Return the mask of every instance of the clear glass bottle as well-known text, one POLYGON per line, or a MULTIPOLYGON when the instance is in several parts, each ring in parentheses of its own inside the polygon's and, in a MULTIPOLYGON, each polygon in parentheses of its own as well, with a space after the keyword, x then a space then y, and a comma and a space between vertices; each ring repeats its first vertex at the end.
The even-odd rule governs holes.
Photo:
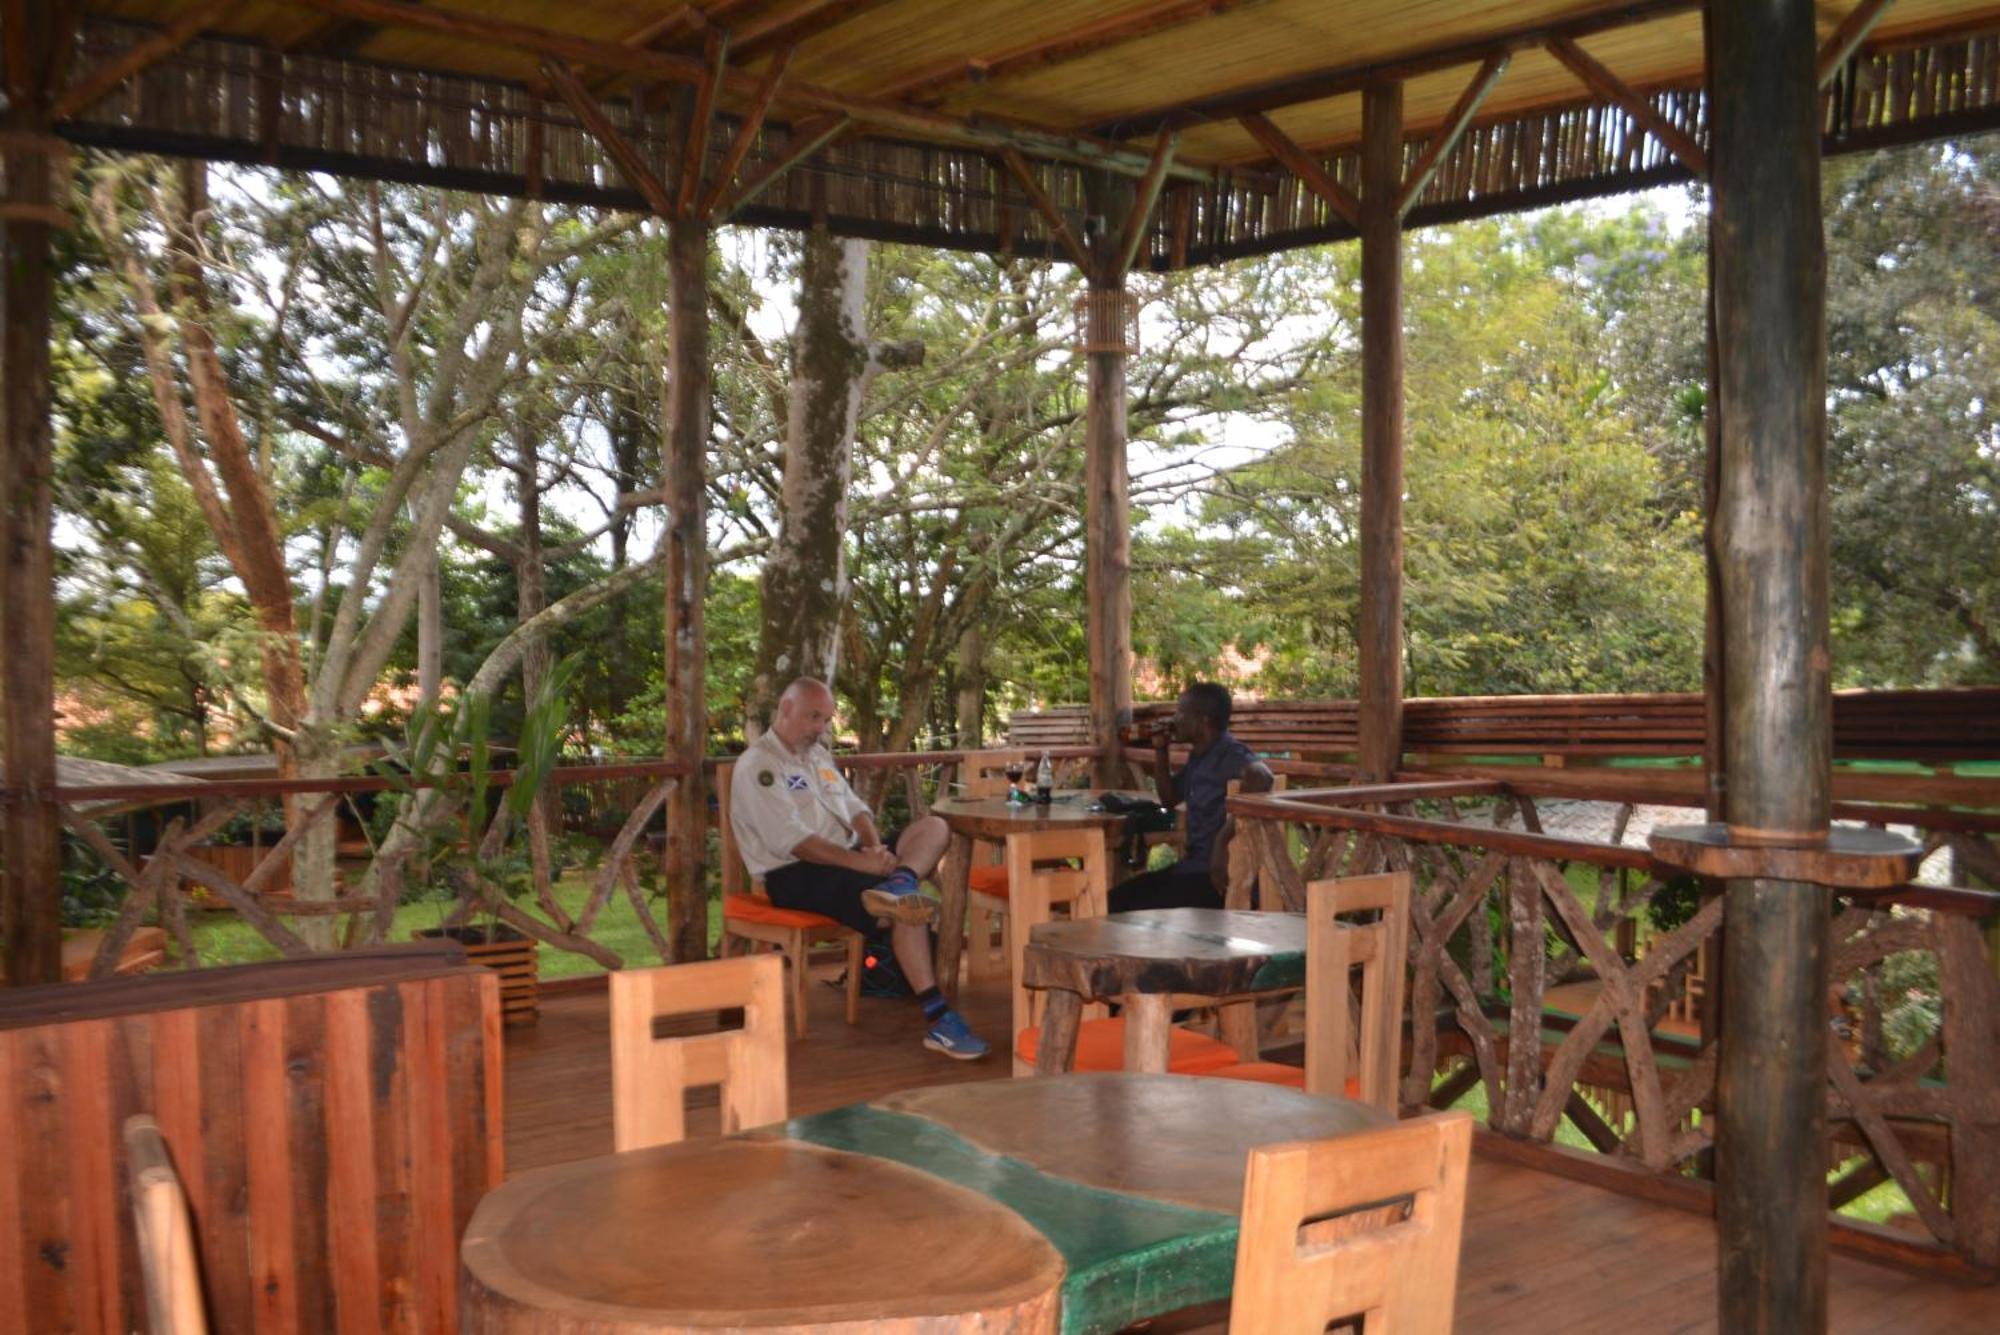
POLYGON ((1053 769, 1049 752, 1043 751, 1036 773, 1034 801, 1038 804, 1045 805, 1050 803, 1052 799, 1053 769))

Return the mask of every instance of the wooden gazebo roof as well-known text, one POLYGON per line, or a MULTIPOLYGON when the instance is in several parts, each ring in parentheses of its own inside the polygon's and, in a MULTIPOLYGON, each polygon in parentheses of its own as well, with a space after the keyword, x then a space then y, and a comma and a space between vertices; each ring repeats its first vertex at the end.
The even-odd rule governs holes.
MULTIPOLYGON (((90 7, 58 129, 72 141, 662 212, 700 208, 707 216, 796 228, 819 216, 839 233, 965 249, 1074 257, 1085 228, 1083 169, 1103 165, 1165 190, 1135 251, 1139 267, 1168 268, 1353 236, 1362 86, 1385 77, 1403 80, 1412 226, 1685 180, 1706 144, 1701 6, 1693 0, 1036 0, 643 0, 437 0, 113 0, 90 7), (669 92, 693 86, 715 110, 696 183, 669 195, 669 92)), ((1835 0, 1820 4, 1826 150, 1838 152, 2000 126, 2000 7, 1991 0, 1835 0)))

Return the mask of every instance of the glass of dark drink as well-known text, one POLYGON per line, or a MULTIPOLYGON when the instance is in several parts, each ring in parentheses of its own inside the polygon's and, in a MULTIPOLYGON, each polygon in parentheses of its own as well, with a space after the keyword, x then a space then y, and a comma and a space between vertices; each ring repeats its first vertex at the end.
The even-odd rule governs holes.
POLYGON ((1005 772, 1009 782, 1009 797, 1011 798, 1019 793, 1022 780, 1025 773, 1025 766, 1023 762, 1017 761, 1009 761, 1005 767, 1005 772))

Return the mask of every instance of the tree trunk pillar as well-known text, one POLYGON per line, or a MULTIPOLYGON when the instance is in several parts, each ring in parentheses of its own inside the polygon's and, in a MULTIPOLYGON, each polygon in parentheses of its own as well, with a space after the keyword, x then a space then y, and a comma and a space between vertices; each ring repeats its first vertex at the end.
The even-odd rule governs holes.
POLYGON ((1118 230, 1130 207, 1134 188, 1130 180, 1091 176, 1090 207, 1099 225, 1088 229, 1091 265, 1087 275, 1090 308, 1083 325, 1086 336, 1086 591, 1090 686, 1090 743, 1097 751, 1091 782, 1100 789, 1120 786, 1124 772, 1119 735, 1132 721, 1131 553, 1124 303, 1125 283, 1118 230))
MULTIPOLYGON (((1828 506, 1824 470, 1824 245, 1821 221, 1816 38, 1811 0, 1746 0, 1707 8, 1713 172, 1712 241, 1720 425, 1714 541, 1720 610, 1727 816, 1733 840, 1796 844, 1825 839, 1829 816, 1831 725, 1828 583, 1828 506)), ((1724 1331, 1825 1330, 1827 1197, 1825 1181, 1829 892, 1821 886, 1747 878, 1727 885, 1724 973, 1727 998, 1718 1081, 1717 1154, 1721 1324, 1724 1331)))
POLYGON ((1402 85, 1372 85, 1364 91, 1361 164, 1362 420, 1361 588, 1358 624, 1359 696, 1359 763, 1364 781, 1386 781, 1398 766, 1402 748, 1403 647, 1403 312, 1401 259, 1402 227, 1394 202, 1403 182, 1402 85))
POLYGON ((837 671, 842 617, 850 596, 843 555, 852 484, 854 439, 870 361, 864 309, 869 243, 836 237, 817 224, 804 235, 792 376, 787 395, 787 417, 779 530, 762 569, 758 652, 745 710, 746 728, 763 726, 784 688, 797 677, 811 676, 832 685, 837 671))
POLYGON ((666 801, 667 838, 665 872, 669 901, 668 938, 676 962, 706 958, 708 945, 708 901, 705 860, 707 821, 705 778, 702 767, 707 734, 704 603, 707 581, 704 468, 710 409, 706 285, 709 227, 697 219, 678 219, 669 223, 669 359, 665 477, 667 516, 665 599, 667 757, 686 767, 666 801))
POLYGON ((55 786, 54 619, 50 333, 54 269, 49 218, 56 205, 49 153, 35 145, 51 145, 44 68, 50 55, 53 6, 29 0, 9 40, 24 40, 35 86, 11 89, 5 128, 17 137, 5 153, 7 218, 0 222, 0 321, 0 397, 5 428, 0 430, 0 624, 6 627, 7 650, 0 658, 5 780, 19 797, 0 802, 0 929, 6 932, 6 979, 14 985, 60 981, 60 820, 48 790, 55 786))

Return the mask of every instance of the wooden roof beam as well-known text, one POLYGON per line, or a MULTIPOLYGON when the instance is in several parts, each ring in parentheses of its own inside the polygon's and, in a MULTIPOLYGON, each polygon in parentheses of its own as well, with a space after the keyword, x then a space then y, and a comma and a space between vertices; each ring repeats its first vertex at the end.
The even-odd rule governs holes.
POLYGON ((1359 229, 1361 216, 1360 202, 1353 192, 1343 186, 1310 154, 1266 117, 1254 112, 1238 116, 1239 123, 1275 158, 1351 226, 1359 229))
POLYGON ((1139 183, 1131 210, 1121 234, 1117 259, 1117 273, 1122 275, 1130 271, 1144 242, 1154 210, 1165 182, 1166 170, 1178 146, 1181 134, 1177 130, 1163 129, 1156 139, 1151 167, 1139 183))
POLYGON ((1091 270, 1089 256, 1074 230, 1034 174, 1031 167, 1019 151, 1011 148, 1003 148, 1000 153, 1002 160, 1019 183, 1055 238, 1077 267, 1087 273, 1091 270))
POLYGON ((1487 57, 1428 144, 1402 184, 1394 205, 1394 212, 1399 219, 1404 217, 1429 184, 1444 159, 1458 143, 1482 104, 1511 62, 1511 53, 1498 52, 1487 57))
POLYGON ((725 73, 729 54, 729 35, 725 30, 711 29, 707 38, 705 55, 706 75, 697 88, 681 169, 676 216, 685 218, 693 216, 697 200, 700 196, 716 93, 725 73))
POLYGON ((793 48, 781 48, 768 64, 756 93, 738 125, 737 132, 697 210, 700 215, 713 218, 724 194, 747 156, 764 123, 792 56, 793 48))
POLYGON ((1619 107, 1700 179, 1708 176, 1708 161, 1704 150, 1688 135, 1661 115, 1645 97, 1625 83, 1568 38, 1556 36, 1545 43, 1549 52, 1596 95, 1619 107))
POLYGON ((740 60, 747 63, 775 50, 797 45, 854 19, 879 6, 885 0, 796 0, 792 3, 736 27, 733 32, 740 60))
POLYGON ((845 116, 831 114, 798 124, 775 158, 757 174, 746 181, 725 201, 709 211, 711 224, 720 225, 783 175, 816 151, 835 140, 851 128, 853 122, 845 116))
POLYGON ((1862 0, 1821 47, 1818 60, 1818 82, 1823 88, 1859 49, 1894 0, 1862 0))
POLYGON ((1208 97, 1123 114, 1088 127, 1086 132, 1105 139, 1124 140, 1156 132, 1162 125, 1218 121, 1357 92, 1369 84, 1403 80, 1485 60, 1497 51, 1515 51, 1542 45, 1553 35, 1574 39, 1617 28, 1650 22, 1699 9, 1702 0, 1626 0, 1620 3, 1509 28, 1387 59, 1327 67, 1208 97))
POLYGON ((571 108, 616 164, 629 183, 642 195, 653 212, 662 217, 674 217, 676 210, 675 201, 659 178, 587 89, 576 72, 567 62, 546 56, 541 63, 541 70, 550 85, 571 108))
MULTIPOLYGON (((345 17, 435 32, 551 58, 574 65, 635 74, 673 83, 699 84, 707 68, 700 59, 678 53, 632 48, 468 11, 414 4, 406 0, 287 0, 291 4, 345 17)), ((986 148, 1009 148, 1140 177, 1151 166, 1149 157, 1114 142, 1070 131, 987 116, 964 118, 905 103, 848 94, 818 85, 795 82, 787 86, 783 101, 932 141, 955 142, 986 148)), ((723 88, 737 95, 753 96, 758 77, 744 70, 725 74, 723 88)), ((1176 162, 1168 169, 1175 178, 1213 183, 1214 172, 1176 162)))
POLYGON ((988 81, 1060 65, 1122 43, 1161 32, 1197 19, 1217 15, 1244 4, 1248 0, 1151 0, 1134 8, 1109 15, 1057 35, 1003 49, 988 56, 947 62, 906 76, 881 90, 881 95, 902 100, 933 100, 967 84, 988 81))
POLYGON ((182 47, 224 13, 236 7, 231 0, 212 0, 186 13, 171 26, 137 43, 93 70, 73 80, 61 93, 54 104, 53 115, 56 120, 67 120, 93 105, 126 81, 182 47))

